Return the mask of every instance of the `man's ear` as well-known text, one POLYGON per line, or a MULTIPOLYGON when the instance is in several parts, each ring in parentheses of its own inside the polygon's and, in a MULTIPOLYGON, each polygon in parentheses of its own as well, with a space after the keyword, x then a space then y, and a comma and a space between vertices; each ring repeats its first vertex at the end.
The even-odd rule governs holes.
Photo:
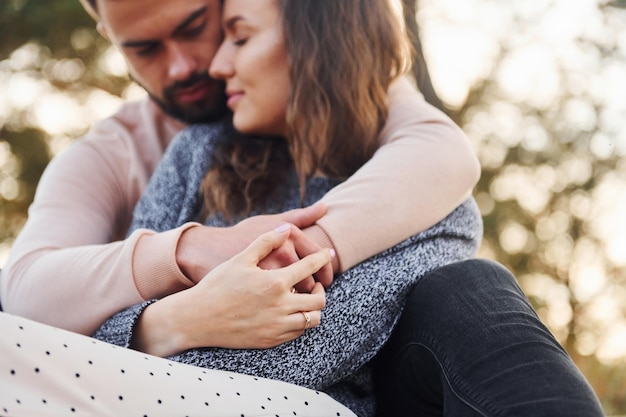
POLYGON ((99 20, 98 16, 96 12, 87 0, 80 0, 80 2, 86 11, 96 22, 99 20))
POLYGON ((104 26, 101 21, 99 22, 98 22, 96 27, 98 32, 106 39, 109 40, 108 32, 104 26))

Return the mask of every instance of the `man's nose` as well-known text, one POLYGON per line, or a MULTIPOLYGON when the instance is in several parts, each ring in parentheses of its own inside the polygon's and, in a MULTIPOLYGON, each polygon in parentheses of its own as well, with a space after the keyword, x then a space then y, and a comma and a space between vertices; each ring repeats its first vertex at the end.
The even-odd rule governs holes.
POLYGON ((177 81, 187 80, 197 69, 197 64, 192 54, 177 45, 173 45, 170 49, 169 54, 169 75, 170 79, 177 81))

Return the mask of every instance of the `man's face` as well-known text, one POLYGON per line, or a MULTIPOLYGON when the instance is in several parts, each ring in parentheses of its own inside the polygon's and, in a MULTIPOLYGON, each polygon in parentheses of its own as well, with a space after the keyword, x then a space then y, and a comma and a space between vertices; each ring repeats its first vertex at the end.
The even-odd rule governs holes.
POLYGON ((208 74, 209 67, 222 39, 220 24, 221 9, 219 0, 98 0, 98 9, 101 28, 109 39, 125 56, 131 75, 168 114, 187 123, 208 122, 220 117, 226 108, 223 82, 212 79, 208 74))

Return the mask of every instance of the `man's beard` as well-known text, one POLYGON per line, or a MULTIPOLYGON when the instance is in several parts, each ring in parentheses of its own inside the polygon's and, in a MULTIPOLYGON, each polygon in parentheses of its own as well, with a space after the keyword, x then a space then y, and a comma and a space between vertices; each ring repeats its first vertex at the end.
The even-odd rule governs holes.
POLYGON ((210 95, 203 100, 185 105, 181 105, 176 102, 175 96, 178 91, 192 87, 199 84, 210 83, 215 83, 224 84, 209 76, 207 71, 199 73, 194 73, 186 80, 177 82, 163 89, 163 99, 158 98, 142 85, 150 97, 166 114, 187 124, 204 123, 208 123, 216 121, 222 118, 227 112, 226 97, 225 90, 222 85, 217 95, 210 95))

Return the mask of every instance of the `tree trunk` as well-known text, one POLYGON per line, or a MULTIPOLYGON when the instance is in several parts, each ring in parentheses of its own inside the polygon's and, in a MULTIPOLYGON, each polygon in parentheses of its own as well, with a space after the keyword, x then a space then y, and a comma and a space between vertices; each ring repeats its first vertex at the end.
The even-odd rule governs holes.
POLYGON ((432 84, 427 65, 423 54, 416 14, 418 7, 418 0, 402 0, 404 15, 404 19, 407 30, 407 34, 412 45, 414 54, 413 58, 412 73, 415 78, 418 87, 424 96, 426 101, 448 114, 448 110, 438 96, 432 84))

